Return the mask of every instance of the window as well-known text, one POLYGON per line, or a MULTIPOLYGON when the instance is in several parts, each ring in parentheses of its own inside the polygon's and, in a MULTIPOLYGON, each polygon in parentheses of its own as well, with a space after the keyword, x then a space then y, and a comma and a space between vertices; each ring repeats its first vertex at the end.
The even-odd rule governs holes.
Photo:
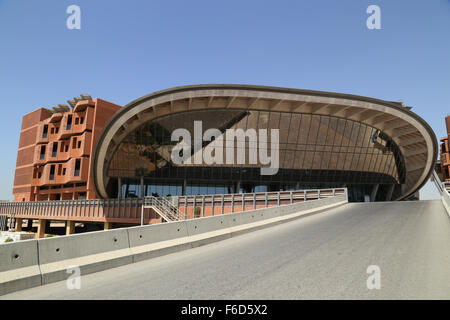
POLYGON ((47 138, 48 130, 48 125, 44 125, 42 138, 44 139, 47 138))
POLYGON ((55 132, 57 135, 59 131, 59 127, 56 127, 55 132))
POLYGON ((72 120, 72 115, 68 115, 66 130, 71 130, 72 120))
POLYGON ((84 122, 84 117, 81 117, 80 120, 80 124, 83 124, 84 122))
POLYGON ((51 128, 51 134, 54 134, 55 130, 54 128, 51 128))
POLYGON ((74 136, 73 141, 72 149, 76 149, 77 142, 77 138, 75 137, 74 136))
POLYGON ((50 170, 49 180, 54 180, 55 170, 55 165, 51 165, 50 170))
POLYGON ((81 141, 78 141, 78 148, 81 148, 81 141))
POLYGON ((40 160, 44 160, 45 156, 46 148, 45 144, 44 146, 41 146, 40 156, 40 160))
POLYGON ((60 152, 63 153, 64 152, 64 148, 65 146, 64 142, 61 142, 60 148, 60 152))
POLYGON ((61 175, 62 173, 62 164, 59 164, 58 167, 58 175, 61 175))
POLYGON ((76 159, 75 169, 74 176, 79 176, 80 174, 80 163, 81 165, 80 161, 81 163, 80 159, 76 159))
POLYGON ((69 147, 68 143, 66 146, 65 144, 65 152, 68 152, 69 147))
POLYGON ((66 173, 66 168, 63 168, 62 175, 65 175, 66 173))
POLYGON ((42 173, 40 172, 38 172, 38 179, 40 179, 42 175, 42 173))
POLYGON ((52 157, 56 157, 57 155, 58 142, 54 142, 53 144, 52 153, 52 157))
POLYGON ((79 118, 77 118, 79 117, 75 118, 75 125, 78 125, 79 123, 79 118))

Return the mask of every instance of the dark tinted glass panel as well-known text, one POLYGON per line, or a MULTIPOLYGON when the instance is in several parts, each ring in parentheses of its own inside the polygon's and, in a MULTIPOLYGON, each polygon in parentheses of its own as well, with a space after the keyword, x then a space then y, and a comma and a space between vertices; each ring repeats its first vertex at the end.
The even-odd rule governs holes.
MULTIPOLYGON (((267 191, 283 189, 333 187, 380 184, 389 185, 403 183, 405 174, 403 159, 399 150, 390 137, 372 127, 355 121, 329 116, 238 110, 216 110, 212 111, 194 111, 167 116, 144 124, 126 137, 119 146, 106 173, 111 177, 109 190, 116 190, 119 176, 123 185, 137 185, 139 190, 139 180, 142 175, 145 181, 145 194, 198 194, 246 191, 250 192, 264 187, 267 191), (202 134, 209 129, 219 129, 222 138, 227 137, 226 129, 242 129, 245 135, 235 137, 235 144, 228 148, 224 140, 222 163, 195 163, 195 152, 191 153, 190 164, 177 164, 172 161, 172 150, 179 141, 171 141, 171 135, 174 129, 186 128, 191 137, 190 145, 193 152, 196 141, 203 153, 211 149, 211 141, 202 141, 202 134), (257 163, 252 163, 249 151, 252 141, 259 147, 266 146, 270 155, 272 144, 271 129, 279 129, 279 169, 276 175, 261 175, 260 167, 269 166, 262 163, 258 152, 257 163), (202 125, 199 140, 195 141, 194 121, 201 121, 202 125), (267 143, 263 144, 260 138, 261 129, 267 129, 268 133, 267 143), (233 154, 233 163, 226 163, 227 153, 233 154), (241 152, 245 154, 245 163, 240 163, 238 157, 241 152), (249 129, 255 129, 256 136, 250 134, 249 129)), ((358 191, 353 196, 360 199, 358 191)), ((127 194, 126 189, 122 194, 127 194)))

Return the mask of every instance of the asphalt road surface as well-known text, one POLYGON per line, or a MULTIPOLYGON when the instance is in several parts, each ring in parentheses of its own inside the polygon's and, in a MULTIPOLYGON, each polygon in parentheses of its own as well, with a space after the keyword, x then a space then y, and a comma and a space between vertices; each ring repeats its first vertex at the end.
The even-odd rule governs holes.
POLYGON ((197 248, 93 274, 82 276, 80 290, 68 290, 64 281, 22 291, 0 297, 2 299, 256 299, 450 299, 450 220, 439 200, 417 202, 351 203, 308 217, 197 248), (366 273, 371 264, 379 267, 380 289, 369 290, 366 283, 371 274, 366 273))

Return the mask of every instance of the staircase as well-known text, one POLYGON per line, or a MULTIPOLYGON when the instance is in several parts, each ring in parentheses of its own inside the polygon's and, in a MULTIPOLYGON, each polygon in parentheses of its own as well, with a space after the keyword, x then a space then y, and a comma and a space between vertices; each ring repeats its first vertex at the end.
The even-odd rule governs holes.
POLYGON ((156 212, 166 221, 179 221, 179 212, 177 207, 170 201, 166 198, 150 196, 151 197, 145 197, 144 202, 144 208, 151 208, 156 212))

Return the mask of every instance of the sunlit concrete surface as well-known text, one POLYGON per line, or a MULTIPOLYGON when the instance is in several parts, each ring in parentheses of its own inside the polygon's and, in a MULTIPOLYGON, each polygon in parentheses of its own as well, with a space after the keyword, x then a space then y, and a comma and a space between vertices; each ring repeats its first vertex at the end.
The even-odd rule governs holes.
POLYGON ((316 215, 197 248, 81 277, 81 290, 68 290, 64 281, 3 296, 0 299, 320 299, 450 299, 450 220, 440 200, 426 201, 370 203, 351 203, 316 215), (366 272, 368 265, 378 265, 381 271, 381 289, 367 290, 366 281, 369 276, 366 272))

